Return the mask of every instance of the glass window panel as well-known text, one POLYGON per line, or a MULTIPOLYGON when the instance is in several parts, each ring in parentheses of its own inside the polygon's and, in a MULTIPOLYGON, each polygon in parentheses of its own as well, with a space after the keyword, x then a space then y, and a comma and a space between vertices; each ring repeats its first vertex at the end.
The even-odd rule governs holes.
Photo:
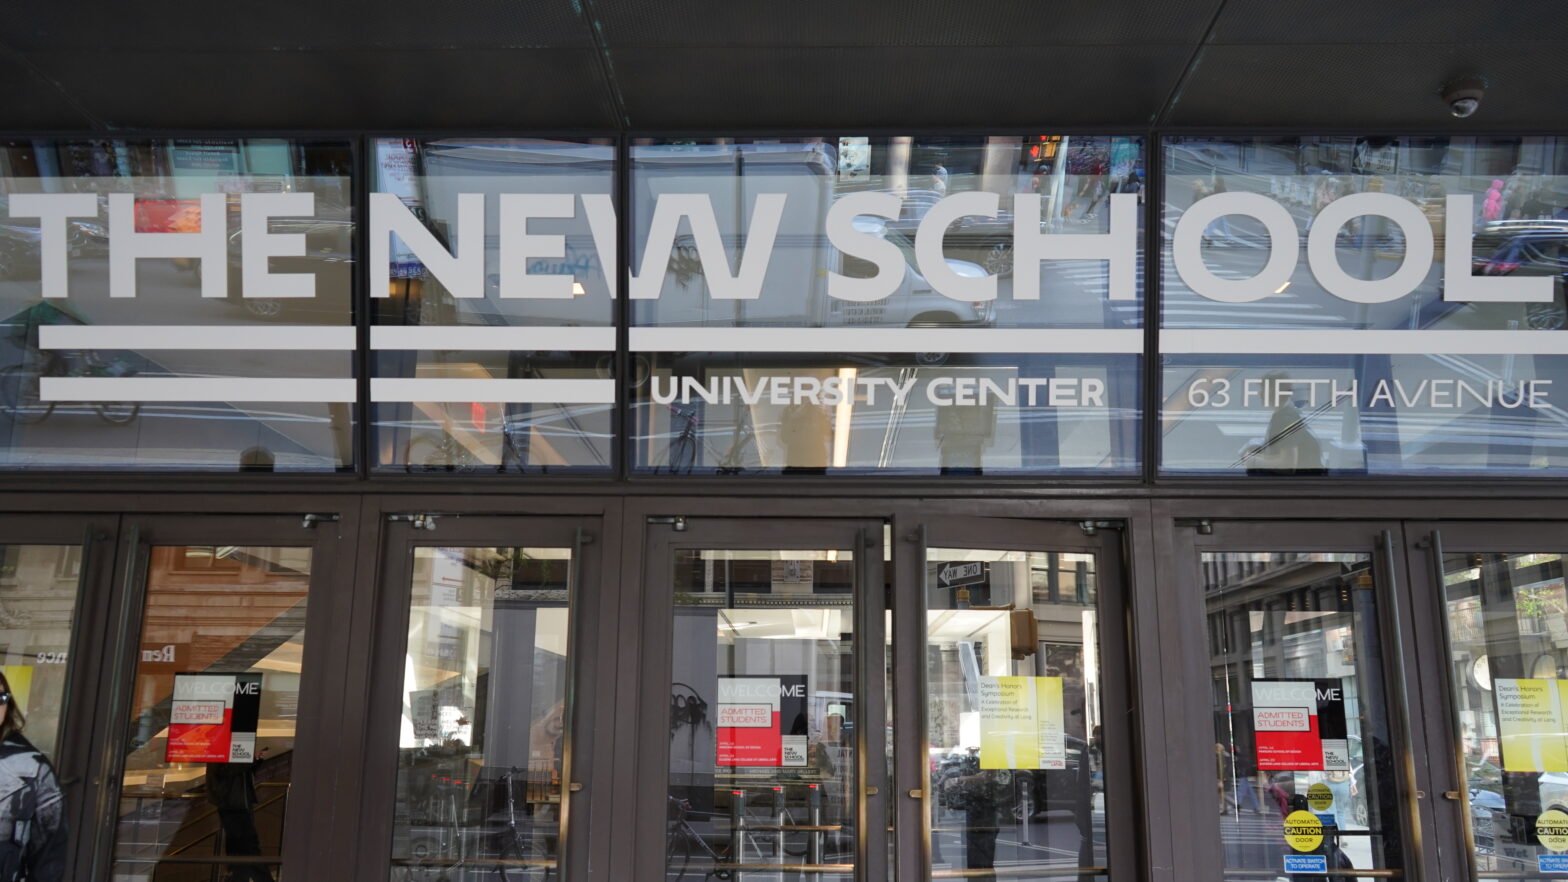
POLYGON ((1568 358, 1546 333, 1565 329, 1564 286, 1568 265, 1568 140, 1553 138, 1346 137, 1174 138, 1166 141, 1162 273, 1163 470, 1169 473, 1276 475, 1518 472, 1536 474, 1568 470, 1568 436, 1555 395, 1568 379, 1568 358), (1240 213, 1210 217, 1199 208, 1227 202, 1240 213), (1270 216, 1282 239, 1273 245, 1263 217, 1270 216))
POLYGON ((271 882, 282 868, 281 849, 299 715, 311 549, 303 547, 206 546, 160 546, 152 549, 124 763, 112 872, 117 880, 160 880, 184 872, 210 877, 225 872, 238 879, 271 882), (254 732, 252 741, 241 735, 248 717, 254 732), (233 737, 222 734, 223 726, 232 726, 233 737))
POLYGON ((675 594, 666 877, 672 879, 734 874, 801 873, 830 882, 853 880, 857 842, 855 774, 854 601, 856 593, 853 551, 684 550, 676 550, 672 573, 675 594))
POLYGON ((385 276, 372 275, 372 403, 376 469, 413 472, 606 472, 612 467, 610 429, 614 397, 614 193, 615 143, 610 140, 567 141, 481 138, 399 139, 375 141, 375 193, 396 199, 374 207, 398 230, 398 221, 418 232, 391 235, 385 276), (445 269, 453 247, 471 270, 445 269))
POLYGON ((643 139, 632 148, 632 383, 634 468, 665 474, 766 474, 1052 472, 1134 473, 1139 463, 1137 422, 1141 333, 1140 200, 1143 178, 1142 140, 1125 137, 1064 136, 967 138, 842 136, 792 139, 643 139), (1079 259, 1030 260, 1028 270, 1014 273, 1015 232, 1079 259))
POLYGON ((566 723, 566 683, 571 549, 519 547, 434 548, 416 547, 405 669, 391 880, 442 878, 460 882, 497 878, 536 880, 559 878, 562 762, 566 723))
POLYGON ((1403 870, 1395 761, 1400 752, 1391 741, 1376 598, 1370 557, 1360 554, 1301 552, 1220 552, 1202 554, 1215 738, 1212 758, 1226 875, 1280 874, 1286 858, 1309 858, 1332 870, 1403 870))
POLYGON ((320 139, 142 139, 0 142, 0 412, 0 468, 199 469, 221 471, 333 471, 353 468, 354 336, 351 302, 354 253, 352 141, 320 139))
POLYGON ((1532 876, 1549 869, 1547 857, 1561 850, 1548 846, 1538 827, 1551 811, 1568 813, 1568 723, 1564 722, 1562 688, 1568 668, 1568 598, 1560 553, 1448 553, 1443 557, 1445 600, 1451 644, 1451 680, 1470 807, 1469 817, 1476 865, 1481 878, 1532 876))
POLYGON ((927 718, 931 775, 931 854, 934 879, 1002 875, 1026 880, 1104 878, 1109 871, 1097 610, 1093 605, 1093 556, 1031 551, 936 548, 927 550, 927 718), (1079 582, 1066 596, 1052 593, 1065 566, 1079 582))
POLYGON ((16 709, 23 711, 26 720, 24 735, 43 753, 56 761, 63 705, 70 662, 69 654, 82 557, 81 546, 49 545, 0 545, 0 670, 10 685, 16 709))

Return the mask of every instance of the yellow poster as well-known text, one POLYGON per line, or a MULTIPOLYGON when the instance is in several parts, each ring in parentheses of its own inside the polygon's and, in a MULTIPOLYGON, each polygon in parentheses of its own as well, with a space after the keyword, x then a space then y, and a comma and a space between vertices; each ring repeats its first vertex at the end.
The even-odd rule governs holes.
POLYGON ((1499 679, 1493 681, 1498 716, 1499 738, 1504 770, 1512 772, 1568 772, 1568 728, 1565 724, 1565 681, 1553 679, 1499 679))
POLYGON ((1066 768, 1064 717, 1063 681, 1061 677, 979 677, 979 703, 981 738, 979 764, 982 769, 1017 769, 1021 770, 1062 769, 1066 768))
POLYGON ((34 667, 30 665, 6 665, 0 667, 0 671, 10 686, 16 706, 22 708, 24 713, 28 711, 28 704, 34 667))

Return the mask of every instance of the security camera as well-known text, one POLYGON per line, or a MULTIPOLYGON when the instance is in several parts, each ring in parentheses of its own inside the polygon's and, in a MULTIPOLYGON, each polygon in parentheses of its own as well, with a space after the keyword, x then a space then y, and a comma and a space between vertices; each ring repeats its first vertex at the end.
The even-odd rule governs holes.
POLYGON ((1442 99, 1448 106, 1452 117, 1465 118, 1472 116, 1478 109, 1485 92, 1486 82, 1478 77, 1467 77, 1450 82, 1443 88, 1442 99))

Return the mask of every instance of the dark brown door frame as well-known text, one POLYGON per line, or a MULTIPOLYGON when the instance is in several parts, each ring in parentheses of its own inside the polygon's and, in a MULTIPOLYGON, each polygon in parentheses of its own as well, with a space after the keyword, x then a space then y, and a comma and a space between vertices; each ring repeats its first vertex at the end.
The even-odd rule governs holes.
POLYGON ((365 500, 359 531, 359 589, 354 594, 356 628, 347 637, 352 667, 345 696, 344 729, 362 752, 362 761, 348 764, 342 801, 354 804, 355 824, 335 862, 338 879, 388 879, 397 765, 396 721, 399 714, 402 662, 406 648, 412 553, 416 546, 495 546, 544 545, 576 549, 570 630, 572 718, 565 748, 571 776, 566 801, 562 824, 566 847, 562 879, 609 879, 596 845, 615 833, 604 816, 615 805, 612 737, 616 729, 611 691, 604 684, 618 661, 613 635, 617 617, 598 613, 616 609, 617 586, 604 575, 620 546, 620 521, 617 500, 573 499, 568 500, 414 496, 365 500))
POLYGON ((881 734, 885 728, 882 674, 885 640, 882 589, 882 520, 869 518, 755 518, 713 517, 703 513, 665 516, 646 515, 645 572, 638 576, 640 651, 636 654, 638 694, 647 698, 637 710, 637 768, 635 780, 634 817, 622 831, 631 830, 638 870, 624 878, 643 880, 663 879, 666 838, 669 739, 668 733, 669 703, 658 698, 668 695, 673 644, 670 626, 674 597, 667 571, 674 552, 682 548, 855 549, 858 595, 855 612, 857 702, 856 706, 858 814, 861 832, 856 877, 863 880, 887 879, 885 825, 888 795, 883 741, 867 730, 881 734))
MULTIPOLYGON (((1189 756, 1207 756, 1196 748, 1214 743, 1211 731, 1207 634, 1199 577, 1199 555, 1204 551, 1309 551, 1366 553, 1371 557, 1378 595, 1385 692, 1389 699, 1390 729, 1397 746, 1396 765, 1405 879, 1424 880, 1438 867, 1437 842, 1428 832, 1434 829, 1427 746, 1417 724, 1427 713, 1418 687, 1416 629, 1410 601, 1410 576, 1402 550, 1402 524, 1397 520, 1369 521, 1211 520, 1191 517, 1166 520, 1169 546, 1160 550, 1174 567, 1160 591, 1167 638, 1180 649, 1179 656, 1166 655, 1174 674, 1166 679, 1167 686, 1182 690, 1178 700, 1203 712, 1187 713, 1180 732, 1170 739, 1189 756)), ((1192 878, 1222 878, 1223 865, 1217 814, 1192 810, 1184 827, 1189 841, 1192 878)), ((1190 794, 1211 793, 1214 785, 1211 763, 1177 761, 1171 775, 1190 794)), ((1172 514, 1169 507, 1156 505, 1156 524, 1172 514)))
POLYGON ((90 775, 97 729, 102 725, 100 691, 104 649, 111 618, 109 605, 101 602, 109 589, 119 517, 114 515, 33 514, 0 514, 0 534, 7 545, 48 545, 80 548, 82 554, 67 657, 69 666, 57 750, 51 758, 66 801, 68 827, 71 832, 71 848, 65 878, 78 878, 90 864, 92 837, 80 832, 92 829, 90 808, 96 801, 90 775))
MULTIPOLYGON (((291 871, 309 879, 330 879, 311 856, 330 851, 336 808, 330 796, 337 787, 332 757, 342 749, 334 723, 341 709, 342 676, 345 660, 340 642, 332 640, 335 622, 346 618, 349 596, 340 589, 337 545, 353 519, 334 511, 340 519, 313 521, 308 527, 302 514, 127 515, 123 518, 115 557, 114 580, 102 598, 111 618, 99 673, 101 708, 93 735, 94 753, 90 769, 91 791, 97 801, 83 810, 82 858, 76 878, 105 878, 113 860, 130 688, 138 656, 150 547, 189 544, 308 546, 313 547, 306 630, 314 639, 307 639, 303 665, 314 674, 301 680, 301 692, 290 798, 282 851, 291 871)), ((317 505, 315 513, 327 512, 331 507, 317 505)))
POLYGON ((1476 880, 1469 791, 1456 707, 1442 560, 1444 553, 1461 552, 1513 553, 1549 552, 1568 553, 1568 521, 1413 521, 1406 523, 1402 549, 1408 560, 1413 614, 1418 624, 1419 669, 1431 674, 1417 679, 1423 692, 1425 712, 1421 721, 1427 741, 1435 819, 1435 837, 1441 844, 1439 878, 1476 880))
POLYGON ((929 770, 923 745, 928 744, 926 704, 928 693, 924 661, 926 613, 925 593, 926 551, 933 547, 1065 552, 1095 555, 1102 691, 1101 706, 1105 735, 1107 845, 1111 860, 1110 879, 1129 882, 1143 877, 1143 861, 1139 844, 1144 800, 1138 796, 1136 745, 1143 740, 1135 698, 1132 612, 1124 564, 1124 523, 1093 519, 1077 523, 1059 520, 932 514, 899 514, 893 524, 895 581, 894 640, 896 656, 894 702, 897 737, 895 756, 898 777, 895 792, 901 795, 897 837, 901 878, 930 879, 929 770))

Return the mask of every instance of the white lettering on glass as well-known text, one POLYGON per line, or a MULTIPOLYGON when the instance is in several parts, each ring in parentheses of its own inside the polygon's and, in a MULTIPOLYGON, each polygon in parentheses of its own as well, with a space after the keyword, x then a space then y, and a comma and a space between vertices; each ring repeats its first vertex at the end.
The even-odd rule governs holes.
POLYGON ((500 194, 499 199, 500 252, 499 283, 499 296, 504 299, 522 298, 541 299, 571 299, 574 276, 568 274, 532 275, 527 272, 529 260, 537 257, 561 259, 566 256, 566 237, 560 234, 529 234, 528 223, 531 218, 572 218, 575 214, 575 199, 569 194, 500 194))
POLYGON ((457 195, 456 231, 453 235, 453 250, 449 251, 408 208, 397 195, 390 193, 371 193, 369 198, 371 297, 390 297, 390 237, 395 234, 436 280, 440 281, 456 298, 478 299, 484 297, 484 255, 485 217, 484 194, 466 193, 457 195))
POLYGON ((304 257, 308 252, 304 233, 273 233, 268 229, 271 217, 314 217, 314 194, 309 192, 292 193, 245 193, 241 195, 241 238, 243 295, 248 298, 310 298, 315 296, 315 275, 311 273, 269 273, 268 262, 271 257, 304 257))
POLYGON ((1267 297, 1289 280, 1296 267, 1299 236, 1295 221, 1282 205, 1260 194, 1240 192, 1226 192, 1207 197, 1196 202, 1183 213, 1175 228, 1172 245, 1174 263, 1178 274, 1186 285, 1200 295, 1212 300, 1229 303, 1247 303, 1267 297), (1221 278, 1208 269, 1202 255, 1202 241, 1210 225, 1220 218, 1230 215, 1239 215, 1252 218, 1262 224, 1268 233, 1270 254, 1264 268, 1254 276, 1242 279, 1221 278))
POLYGON ((877 267, 877 274, 868 278, 852 278, 835 271, 828 273, 827 296, 851 302, 875 302, 888 296, 896 290, 903 277, 904 261, 898 247, 883 237, 860 232, 854 228, 855 218, 868 215, 894 220, 901 214, 903 199, 889 193, 862 192, 848 195, 836 200, 829 210, 825 222, 825 229, 829 242, 842 254, 869 262, 877 267))
POLYGON ((1040 229, 1041 199, 1040 194, 1019 194, 1015 195, 1013 299, 1018 300, 1038 300, 1040 296, 1039 263, 1044 260, 1091 260, 1106 261, 1108 265, 1108 299, 1113 300, 1135 300, 1138 253, 1137 227, 1138 199, 1136 194, 1111 194, 1109 201, 1109 232, 1105 234, 1047 234, 1040 229))
POLYGON ((138 232, 135 223, 135 196, 127 193, 113 193, 108 196, 110 251, 109 296, 113 298, 130 298, 135 296, 136 260, 155 258, 195 258, 199 264, 202 298, 224 298, 227 294, 226 196, 220 193, 203 194, 199 197, 201 230, 194 232, 138 232))
POLYGON ((40 252, 42 296, 46 298, 65 298, 67 294, 69 236, 66 221, 71 218, 97 217, 98 211, 96 197, 91 194, 33 194, 17 193, 9 198, 9 215, 14 218, 37 218, 40 222, 40 252))
POLYGON ((737 272, 731 273, 729 258, 723 244, 710 196, 706 194, 662 194, 657 197, 640 271, 631 281, 630 298, 635 299, 657 299, 663 286, 681 219, 687 218, 705 281, 713 298, 717 300, 755 300, 761 297, 762 287, 787 200, 784 193, 761 193, 756 196, 737 272))
POLYGON ((997 295, 997 280, 992 274, 967 279, 955 273, 948 264, 943 249, 943 241, 949 227, 961 218, 971 216, 995 218, 999 209, 999 196, 993 192, 976 191, 958 194, 941 199, 929 209, 917 228, 915 250, 919 270, 938 292, 951 299, 962 302, 994 301, 997 295))

